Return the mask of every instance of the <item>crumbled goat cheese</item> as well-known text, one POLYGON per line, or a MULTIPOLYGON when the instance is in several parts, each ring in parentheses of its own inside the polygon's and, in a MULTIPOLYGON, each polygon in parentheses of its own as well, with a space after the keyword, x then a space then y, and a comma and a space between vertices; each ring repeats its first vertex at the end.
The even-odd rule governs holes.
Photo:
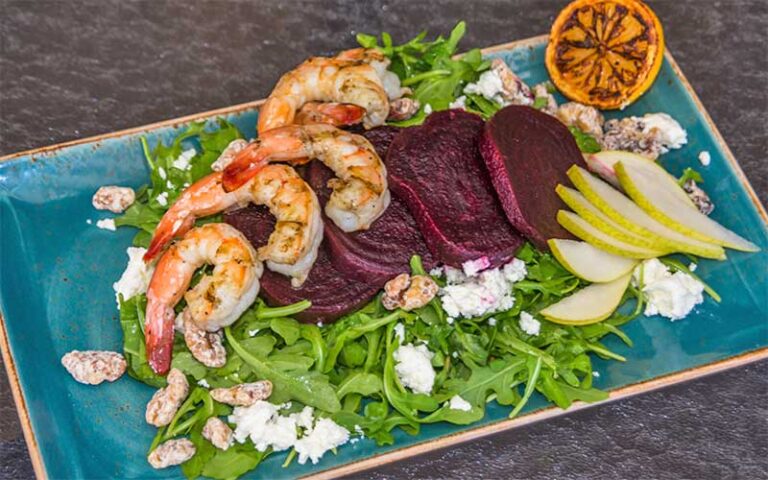
POLYGON ((447 316, 446 321, 449 325, 452 325, 455 321, 456 320, 452 317, 448 317, 447 316))
POLYGON ((435 380, 435 372, 431 364, 431 360, 434 355, 425 345, 421 345, 415 346, 411 344, 406 344, 400 346, 394 353, 394 358, 396 362, 395 370, 401 383, 405 386, 409 388, 415 393, 430 394, 435 380))
POLYGON ((200 386, 207 389, 210 389, 210 386, 206 379, 201 379, 196 383, 200 386))
POLYGON ((709 166, 711 162, 711 156, 709 152, 707 151, 703 151, 699 153, 698 158, 702 166, 709 166))
POLYGON ((317 421, 315 426, 303 437, 296 442, 295 449, 298 454, 298 464, 304 464, 309 459, 315 465, 324 454, 328 451, 344 444, 349 440, 349 431, 337 424, 332 420, 328 418, 322 418, 317 421))
POLYGON ((473 277, 469 277, 460 270, 449 267, 445 267, 445 275, 448 284, 439 291, 441 302, 448 316, 453 318, 462 317, 469 318, 512 308, 515 300, 512 291, 512 285, 524 278, 527 272, 525 263, 518 259, 513 259, 513 261, 499 268, 485 270, 473 277))
POLYGON ((449 404, 449 408, 454 410, 469 411, 472 409, 472 405, 460 396, 456 395, 450 399, 449 404))
POLYGON ((694 272, 697 268, 697 264, 692 262, 691 262, 688 267, 691 272, 694 272))
POLYGON ((643 116, 642 119, 644 126, 644 132, 649 133, 654 130, 658 131, 660 135, 660 140, 663 148, 661 153, 665 153, 671 149, 676 149, 680 148, 687 143, 687 133, 678 122, 669 115, 665 113, 651 113, 643 116))
POLYGON ((188 170, 190 167, 190 162, 198 152, 193 148, 185 150, 172 162, 172 166, 180 170, 188 170))
POLYGON ((695 306, 703 302, 703 284, 688 274, 678 271, 673 273, 661 262, 657 259, 651 259, 645 261, 635 268, 633 278, 636 285, 640 284, 642 275, 642 290, 646 299, 645 315, 661 315, 674 321, 681 319, 688 315, 695 306))
POLYGON ((431 105, 429 104, 425 104, 424 109, 425 116, 426 115, 428 115, 432 113, 433 111, 433 109, 431 105))
POLYGON ((466 108, 466 97, 465 95, 461 95, 452 102, 449 104, 449 108, 452 109, 460 109, 465 110, 466 108))
POLYGON ((429 271, 429 275, 431 276, 440 277, 444 275, 444 271, 443 267, 435 267, 429 271))
POLYGON ((493 70, 488 70, 482 73, 476 83, 470 83, 466 85, 463 91, 467 94, 477 94, 482 96, 489 100, 496 102, 497 104, 504 105, 504 99, 502 95, 504 91, 501 78, 497 72, 493 70))
POLYGON ((600 373, 598 371, 594 371, 593 370, 592 375, 594 378, 598 378, 600 377, 600 373))
POLYGON ((474 260, 469 260, 463 263, 462 267, 464 274, 468 277, 472 277, 476 276, 479 272, 488 268, 491 264, 489 258, 486 256, 484 256, 474 260))
POLYGON ((489 317, 491 318, 488 318, 488 322, 489 326, 496 326, 497 324, 497 319, 493 317, 489 317))
POLYGON ((278 411, 280 406, 261 400, 247 407, 236 407, 228 418, 230 423, 236 424, 234 436, 237 442, 244 443, 249 437, 257 450, 262 452, 271 447, 275 451, 280 451, 288 449, 294 446, 297 440, 297 426, 296 419, 279 415, 278 411))
POLYGON ((253 329, 255 330, 250 330, 247 332, 249 336, 250 337, 254 337, 259 331, 259 329, 253 329))
POLYGON ((169 180, 166 183, 166 188, 170 189, 169 190, 174 188, 174 187, 173 183, 169 180))
POLYGON ((397 323, 394 328, 394 332, 397 338, 399 339, 401 344, 404 342, 405 338, 405 328, 403 324, 401 323, 397 323))
POLYGON ((540 332, 541 325, 540 321, 536 320, 532 315, 525 311, 521 311, 520 316, 519 323, 520 327, 523 331, 529 335, 537 336, 540 332))
POLYGON ((156 200, 160 205, 164 207, 168 205, 168 192, 163 192, 157 196, 156 200))
POLYGON ((86 219, 86 223, 89 225, 93 225, 91 224, 93 223, 91 219, 86 219))
POLYGON ((158 173, 161 178, 161 179, 166 180, 167 176, 165 169, 162 167, 158 167, 158 173))
POLYGON ((154 264, 148 264, 144 262, 143 257, 147 250, 140 247, 128 247, 126 251, 129 258, 128 265, 119 280, 113 284, 113 288, 116 293, 116 299, 119 308, 119 296, 122 295, 125 301, 139 294, 146 292, 154 270, 154 264))
POLYGON ((290 414, 288 418, 292 418, 295 421, 297 426, 306 430, 311 429, 314 421, 314 409, 306 405, 301 411, 301 412, 290 414))
POLYGON ((107 219, 101 219, 96 222, 96 225, 98 228, 107 230, 114 231, 116 230, 116 226, 114 220, 114 219, 109 218, 107 219))

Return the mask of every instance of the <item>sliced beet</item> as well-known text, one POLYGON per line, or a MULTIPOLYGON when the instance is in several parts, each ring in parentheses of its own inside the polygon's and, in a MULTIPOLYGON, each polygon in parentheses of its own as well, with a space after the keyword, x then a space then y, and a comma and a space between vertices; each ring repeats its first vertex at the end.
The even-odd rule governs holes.
POLYGON ((480 117, 462 110, 448 110, 431 114, 423 125, 404 130, 397 135, 391 145, 386 160, 390 189, 405 202, 416 220, 428 247, 436 259, 448 265, 459 267, 466 261, 487 256, 493 267, 510 261, 524 241, 509 223, 498 201, 478 148, 484 123, 480 117))
MULTIPOLYGON (((419 254, 426 269, 431 269, 436 263, 428 249, 412 215, 403 202, 393 195, 390 205, 380 218, 375 221, 368 230, 358 232, 346 233, 339 229, 331 220, 324 218, 325 243, 334 266, 342 273, 353 279, 381 287, 390 279, 401 273, 409 271, 409 261, 412 255, 419 254)), ((333 177, 332 171, 319 162, 313 162, 308 169, 307 180, 317 194, 321 204, 324 205, 330 195, 330 191, 325 184, 333 177)))
POLYGON ((556 220, 557 211, 566 207, 554 190, 558 183, 568 184, 567 169, 574 164, 586 167, 583 157, 571 133, 557 118, 527 106, 510 106, 500 110, 487 122, 481 142, 481 151, 495 188, 507 217, 514 227, 541 249, 548 249, 546 241, 551 238, 573 238, 556 220))
MULTIPOLYGON (((356 281, 341 273, 333 266, 324 243, 319 250, 317 259, 305 283, 299 288, 292 288, 289 278, 266 269, 261 279, 261 289, 260 294, 271 306, 281 306, 291 304, 305 299, 312 301, 312 307, 294 316, 300 321, 315 323, 321 322, 328 323, 345 314, 360 308, 374 297, 380 287, 356 281)), ((257 248, 265 244, 274 227, 275 220, 265 207, 249 206, 224 214, 224 221, 241 231, 250 241, 257 248)))

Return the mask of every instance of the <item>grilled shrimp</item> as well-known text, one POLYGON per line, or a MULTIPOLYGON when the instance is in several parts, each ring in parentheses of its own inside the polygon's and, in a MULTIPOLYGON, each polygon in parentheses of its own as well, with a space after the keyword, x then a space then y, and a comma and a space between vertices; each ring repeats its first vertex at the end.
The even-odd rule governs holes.
POLYGON ((345 109, 349 110, 346 115, 359 115, 359 111, 351 107, 357 106, 364 109, 363 124, 367 129, 383 124, 389 113, 389 100, 400 97, 403 93, 397 75, 387 70, 390 61, 380 52, 370 49, 358 48, 341 52, 335 57, 314 57, 307 60, 293 70, 283 75, 260 110, 258 128, 260 134, 271 129, 293 124, 296 112, 309 102, 334 102, 351 104, 351 106, 336 105, 337 113, 345 109))
POLYGON ((223 171, 223 185, 225 190, 235 190, 247 182, 270 162, 304 163, 311 159, 318 159, 335 172, 336 178, 328 182, 333 192, 325 208, 326 213, 343 231, 348 232, 367 229, 388 207, 390 200, 387 178, 386 167, 370 143, 362 136, 343 131, 329 125, 314 124, 310 125, 293 125, 267 131, 239 153, 235 159, 223 171))
POLYGON ((263 267, 249 241, 234 227, 221 223, 212 223, 189 230, 181 240, 171 246, 159 260, 147 290, 147 305, 145 327, 147 355, 150 365, 155 372, 162 374, 168 371, 170 366, 174 334, 175 305, 184 297, 187 302, 188 313, 197 325, 209 331, 215 331, 234 322, 254 302, 259 290, 259 279, 263 271, 263 267), (214 265, 212 273, 203 277, 192 289, 187 290, 196 270, 206 264, 214 265))
POLYGON ((293 286, 299 286, 304 282, 316 259, 319 246, 322 240, 323 230, 319 204, 316 195, 294 169, 286 165, 270 165, 257 172, 242 188, 227 193, 222 186, 222 172, 214 172, 187 188, 161 219, 150 245, 144 257, 145 261, 151 260, 175 237, 183 234, 193 227, 196 218, 217 213, 233 206, 243 206, 251 203, 267 206, 278 221, 267 244, 258 250, 258 259, 266 262, 268 269, 292 277, 293 286))

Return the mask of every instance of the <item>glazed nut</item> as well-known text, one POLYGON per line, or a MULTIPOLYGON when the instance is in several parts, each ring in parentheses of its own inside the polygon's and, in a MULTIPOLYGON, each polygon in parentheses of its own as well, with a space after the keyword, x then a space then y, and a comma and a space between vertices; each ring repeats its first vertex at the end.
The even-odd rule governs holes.
POLYGON ((218 172, 222 171, 233 161, 237 154, 245 148, 248 144, 247 140, 237 139, 231 142, 222 152, 216 161, 211 166, 212 170, 218 172))
POLYGON ((161 427, 169 424, 178 410, 180 406, 187 396, 189 391, 189 385, 186 376, 179 370, 173 367, 167 375, 167 386, 156 391, 146 407, 145 418, 148 423, 157 427, 161 427))
POLYGON ((398 308, 409 311, 425 306, 434 298, 438 291, 438 286, 429 276, 421 275, 416 275, 412 277, 406 273, 399 275, 385 284, 384 289, 385 293, 382 298, 382 303, 385 308, 389 310, 394 310, 398 308))
POLYGON ((388 120, 397 121, 401 121, 409 119, 417 113, 420 107, 420 102, 415 99, 407 97, 401 97, 390 102, 390 110, 388 120))
POLYGON ((128 187, 112 186, 102 186, 97 191, 92 198, 92 203, 93 207, 99 210, 108 210, 114 213, 121 213, 134 203, 135 199, 135 194, 134 190, 128 187))
POLYGON ((715 206, 706 192, 698 186, 696 182, 692 179, 686 181, 683 187, 688 196, 700 212, 705 215, 711 214, 715 207, 715 206))
POLYGON ((219 368, 224 366, 227 359, 226 350, 223 345, 223 340, 221 332, 209 332, 199 327, 192 319, 190 315, 186 309, 182 314, 184 321, 183 325, 184 339, 187 346, 194 357, 204 365, 211 368, 219 368))
POLYGON ((250 406, 260 400, 266 400, 272 394, 272 383, 267 380, 257 381, 257 382, 241 384, 230 388, 218 388, 210 391, 211 397, 218 402, 233 406, 250 406))
POLYGON ((180 439, 172 439, 162 443, 149 454, 148 461, 153 468, 157 469, 161 469, 181 464, 185 462, 194 456, 196 452, 196 447, 189 439, 184 438, 180 439))
POLYGON ((202 436, 220 450, 226 450, 233 444, 233 431, 227 424, 217 417, 212 417, 207 420, 202 431, 202 436))
POLYGON ((126 370, 126 362, 122 355, 116 352, 104 351, 80 351, 74 350, 64 355, 61 360, 62 364, 75 380, 83 384, 96 385, 106 381, 112 382, 118 379, 126 370))
POLYGON ((567 126, 575 126, 585 133, 591 135, 597 139, 601 139, 603 135, 604 116, 595 108, 576 102, 569 102, 560 106, 557 110, 556 116, 567 126))
POLYGON ((534 96, 530 89, 507 65, 502 59, 494 59, 491 64, 491 68, 498 76, 501 80, 502 86, 502 97, 510 103, 518 105, 531 105, 534 101, 534 96))

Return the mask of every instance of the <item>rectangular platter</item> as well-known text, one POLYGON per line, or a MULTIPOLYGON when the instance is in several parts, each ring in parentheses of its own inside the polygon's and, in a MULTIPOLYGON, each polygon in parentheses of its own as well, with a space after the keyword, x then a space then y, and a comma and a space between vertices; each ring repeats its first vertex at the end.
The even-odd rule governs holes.
MULTIPOLYGON (((154 390, 125 376, 113 384, 95 388, 73 382, 60 365, 60 356, 73 349, 121 350, 121 336, 112 287, 127 263, 125 248, 129 246, 134 232, 126 228, 110 233, 85 222, 109 216, 92 209, 89 198, 103 184, 139 186, 149 180, 139 140, 145 135, 150 144, 171 139, 191 122, 222 117, 235 123, 243 132, 255 132, 259 101, 146 126, 12 155, 0 159, 0 279, 0 346, 37 477, 42 478, 160 478, 181 476, 178 468, 155 471, 146 463, 146 450, 155 432, 144 421, 144 407, 154 390)), ((653 88, 624 112, 608 113, 608 118, 664 111, 677 119, 688 132, 688 145, 662 156, 661 163, 676 176, 687 166, 700 167, 707 191, 717 206, 712 218, 758 244, 763 250, 753 255, 729 250, 727 262, 702 261, 697 272, 724 297, 720 305, 708 298, 686 319, 674 323, 658 317, 639 317, 624 328, 636 344, 630 349, 614 337, 607 340, 608 347, 627 358, 627 363, 594 361, 599 376, 594 385, 610 391, 610 401, 768 357, 768 254, 768 217, 725 143, 669 52, 653 88), (711 152, 712 164, 704 169, 695 160, 701 150, 711 152)), ((270 456, 249 478, 335 477, 568 412, 550 406, 538 395, 516 420, 507 420, 509 409, 490 404, 485 419, 469 427, 446 424, 423 425, 419 436, 412 437, 398 430, 393 446, 378 447, 369 439, 339 448, 338 455, 327 454, 317 465, 297 465, 282 469, 283 455, 270 456)), ((543 60, 547 37, 543 36, 484 49, 486 56, 503 58, 529 85, 548 79, 543 60)), ((569 412, 587 405, 577 403, 569 412)))

